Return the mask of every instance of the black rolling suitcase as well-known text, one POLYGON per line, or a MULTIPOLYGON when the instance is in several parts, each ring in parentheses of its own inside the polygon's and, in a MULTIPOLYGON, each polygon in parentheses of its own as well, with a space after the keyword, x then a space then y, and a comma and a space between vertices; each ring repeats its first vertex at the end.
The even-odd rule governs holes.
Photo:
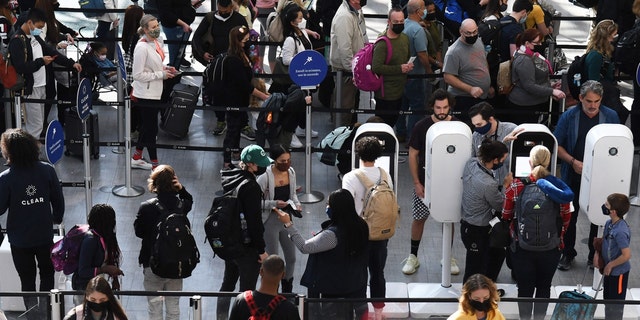
POLYGON ((170 104, 163 114, 160 128, 164 131, 179 138, 187 136, 192 118, 200 93, 200 87, 179 83, 174 85, 171 93, 170 104))
MULTIPOLYGON (((83 156, 83 141, 82 137, 83 133, 83 125, 82 121, 79 117, 75 108, 70 108, 65 111, 65 126, 64 126, 66 145, 67 147, 65 153, 68 157, 70 155, 83 156)), ((88 130, 90 137, 89 141, 90 143, 90 152, 94 159, 98 159, 100 157, 99 144, 99 134, 98 115, 96 111, 91 110, 88 119, 87 117, 88 130)))

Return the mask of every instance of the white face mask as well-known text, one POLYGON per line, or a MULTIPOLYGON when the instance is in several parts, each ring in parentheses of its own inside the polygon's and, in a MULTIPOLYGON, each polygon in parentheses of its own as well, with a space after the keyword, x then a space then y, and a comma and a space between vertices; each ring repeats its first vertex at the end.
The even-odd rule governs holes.
POLYGON ((107 58, 107 56, 105 55, 99 55, 98 58, 100 61, 105 61, 107 58))

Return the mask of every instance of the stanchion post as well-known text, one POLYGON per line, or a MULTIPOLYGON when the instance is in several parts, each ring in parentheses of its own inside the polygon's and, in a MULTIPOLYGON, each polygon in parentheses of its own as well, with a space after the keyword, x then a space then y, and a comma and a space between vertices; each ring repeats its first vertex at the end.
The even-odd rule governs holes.
MULTIPOLYGON (((4 102, 5 122, 5 128, 10 128, 12 127, 11 110, 11 101, 8 101, 4 102)), ((10 90, 6 89, 4 91, 4 97, 10 97, 10 90)))
POLYGON ((112 189, 112 193, 117 196, 126 197, 135 197, 144 194, 144 189, 139 186, 132 186, 131 177, 131 139, 130 134, 131 130, 130 126, 131 112, 131 102, 129 97, 124 97, 124 109, 125 117, 124 124, 125 128, 124 132, 125 148, 124 155, 125 153, 125 185, 117 185, 112 189))
POLYGON ((451 243, 450 241, 452 237, 453 231, 453 223, 447 222, 443 224, 442 248, 443 256, 441 266, 442 276, 441 286, 445 288, 451 287, 451 243))
POLYGON ((51 317, 52 320, 61 320, 61 304, 62 296, 59 290, 57 289, 52 289, 50 292, 51 317))
MULTIPOLYGON (((299 197, 300 202, 305 204, 310 203, 316 203, 321 201, 324 199, 324 195, 318 191, 311 191, 311 144, 312 132, 311 105, 310 103, 306 105, 306 116, 305 149, 305 193, 299 197)), ((310 94, 309 90, 305 90, 308 97, 310 94)))
POLYGON ((20 129, 22 124, 21 117, 21 98, 20 93, 16 92, 15 91, 14 100, 14 108, 16 127, 18 129, 20 129))
MULTIPOLYGON (((341 109, 342 107, 342 87, 343 71, 341 70, 337 70, 336 73, 336 82, 335 80, 336 88, 336 99, 335 108, 341 109)), ((338 118, 336 114, 336 119, 338 118)))
MULTIPOLYGON (((117 118, 118 138, 118 142, 124 142, 124 134, 125 128, 123 123, 124 119, 124 108, 122 104, 124 100, 124 82, 118 71, 118 73, 116 86, 117 90, 117 99, 118 103, 117 110, 117 118)), ((120 154, 124 153, 124 149, 121 145, 112 149, 112 153, 120 154)), ((119 67, 122 62, 116 59, 117 66, 119 67)))
POLYGON ((193 320, 201 320, 202 318, 202 305, 201 307, 202 300, 200 295, 195 295, 190 298, 190 306, 192 310, 193 318, 193 320))
POLYGON ((90 167, 90 160, 91 156, 90 151, 90 136, 88 132, 88 125, 86 119, 81 122, 83 122, 83 153, 84 169, 85 173, 84 177, 85 187, 86 211, 87 218, 92 207, 92 190, 91 192, 92 185, 92 181, 90 167))
POLYGON ((297 295, 298 303, 298 307, 299 315, 301 319, 305 319, 304 314, 305 316, 305 306, 306 296, 303 294, 299 294, 297 295))

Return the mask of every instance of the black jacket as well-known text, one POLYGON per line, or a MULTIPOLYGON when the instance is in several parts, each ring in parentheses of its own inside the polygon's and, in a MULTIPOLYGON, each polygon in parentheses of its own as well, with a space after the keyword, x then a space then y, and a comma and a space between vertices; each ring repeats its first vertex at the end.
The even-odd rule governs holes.
POLYGON ((196 11, 193 7, 190 0, 164 0, 162 1, 157 1, 158 9, 160 17, 161 24, 165 27, 174 27, 178 26, 177 21, 179 19, 190 25, 195 19, 196 11))
MULTIPOLYGON (((157 225, 162 214, 155 204, 154 205, 146 201, 141 203, 134 225, 135 233, 137 237, 142 239, 142 244, 139 256, 139 263, 144 267, 148 267, 153 248, 157 234, 157 225)), ((193 197, 184 187, 178 193, 158 193, 157 197, 160 203, 169 211, 176 209, 178 207, 179 201, 183 202, 182 212, 186 214, 191 210, 193 202, 193 197)))
MULTIPOLYGON (((22 29, 18 29, 15 35, 10 41, 8 48, 11 56, 11 63, 15 68, 17 73, 23 75, 25 79, 24 95, 28 95, 32 93, 33 86, 34 82, 33 73, 40 69, 44 64, 44 60, 41 58, 33 59, 32 45, 31 47, 30 42, 34 37, 27 36, 22 29), (26 49, 26 58, 25 55, 25 47, 26 49)), ((59 54, 55 48, 47 44, 39 37, 35 37, 42 48, 43 56, 57 56, 54 61, 58 64, 70 68, 75 64, 74 60, 70 59, 63 55, 59 54)))

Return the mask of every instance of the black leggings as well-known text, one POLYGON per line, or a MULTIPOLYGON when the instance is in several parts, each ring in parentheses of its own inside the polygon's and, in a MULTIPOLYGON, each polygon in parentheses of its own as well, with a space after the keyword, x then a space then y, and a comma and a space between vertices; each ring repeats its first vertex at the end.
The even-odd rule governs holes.
POLYGON ((140 132, 136 149, 141 152, 146 146, 149 156, 149 160, 153 161, 158 159, 157 154, 157 150, 155 146, 158 129, 158 113, 161 109, 156 106, 163 104, 158 100, 143 99, 137 98, 138 101, 133 103, 133 108, 138 109, 141 115, 142 128, 140 132))

